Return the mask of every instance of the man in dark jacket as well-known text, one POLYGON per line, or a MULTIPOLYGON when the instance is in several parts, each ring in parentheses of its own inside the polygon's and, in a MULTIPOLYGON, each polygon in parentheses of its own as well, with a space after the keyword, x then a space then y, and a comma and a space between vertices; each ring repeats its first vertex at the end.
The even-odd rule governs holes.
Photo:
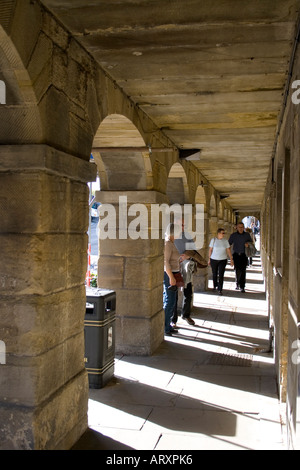
POLYGON ((234 264, 236 275, 236 289, 240 289, 242 293, 245 292, 246 273, 246 269, 248 261, 245 252, 245 248, 249 243, 253 242, 249 233, 244 231, 244 225, 241 221, 237 226, 237 231, 231 234, 229 240, 228 240, 230 245, 233 245, 233 256, 234 264))
MULTIPOLYGON (((191 310, 193 295, 192 274, 190 279, 185 286, 183 290, 183 302, 181 312, 181 317, 189 324, 194 326, 195 322, 191 317, 191 310)), ((184 223, 184 219, 182 222, 182 230, 181 234, 178 238, 174 240, 174 243, 181 256, 184 256, 184 252, 187 250, 195 250, 196 246, 193 239, 191 237, 185 230, 184 223)), ((177 310, 178 292, 177 295, 177 299, 174 310, 172 320, 173 325, 176 325, 177 320, 178 316, 177 314, 177 310)))

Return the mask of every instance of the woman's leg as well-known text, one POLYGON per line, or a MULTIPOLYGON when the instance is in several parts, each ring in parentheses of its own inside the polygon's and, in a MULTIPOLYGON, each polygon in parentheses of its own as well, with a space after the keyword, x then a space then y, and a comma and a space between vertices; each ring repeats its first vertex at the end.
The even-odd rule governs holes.
POLYGON ((223 259, 225 260, 220 260, 218 266, 219 279, 218 288, 219 292, 222 292, 224 279, 224 274, 226 267, 227 263, 227 259, 223 259))
POLYGON ((178 289, 176 292, 176 296, 174 308, 172 316, 172 319, 171 320, 174 325, 177 323, 178 319, 178 289))
POLYGON ((171 325, 170 325, 173 313, 176 300, 176 296, 177 292, 169 289, 168 290, 169 285, 170 287, 169 278, 166 272, 164 272, 164 280, 163 301, 163 306, 165 313, 165 333, 170 333, 171 327, 171 325))
POLYGON ((192 283, 188 283, 186 288, 183 289, 183 302, 181 314, 182 318, 189 318, 191 313, 191 308, 193 293, 192 283))
POLYGON ((218 276, 217 270, 218 264, 218 260, 210 259, 210 263, 212 271, 213 279, 213 284, 214 288, 216 288, 218 287, 218 283, 217 274, 218 276))

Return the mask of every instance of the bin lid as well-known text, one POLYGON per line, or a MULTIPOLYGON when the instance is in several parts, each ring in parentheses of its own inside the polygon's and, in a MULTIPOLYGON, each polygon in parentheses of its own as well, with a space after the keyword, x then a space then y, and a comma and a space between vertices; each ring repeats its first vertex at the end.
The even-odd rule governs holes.
POLYGON ((90 287, 86 286, 86 295, 89 296, 101 296, 110 294, 114 294, 116 293, 112 290, 95 287, 90 287))

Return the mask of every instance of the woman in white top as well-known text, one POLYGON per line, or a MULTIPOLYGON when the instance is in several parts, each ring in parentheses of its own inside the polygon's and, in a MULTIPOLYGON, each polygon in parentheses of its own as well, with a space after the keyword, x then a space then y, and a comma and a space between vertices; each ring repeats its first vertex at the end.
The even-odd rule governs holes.
POLYGON ((224 239, 225 232, 223 228, 219 228, 217 232, 217 237, 212 239, 209 245, 209 260, 208 264, 211 265, 213 276, 213 280, 214 290, 218 289, 220 295, 222 295, 223 284, 224 274, 227 262, 227 258, 230 257, 231 266, 233 266, 233 259, 230 247, 228 240, 224 239))

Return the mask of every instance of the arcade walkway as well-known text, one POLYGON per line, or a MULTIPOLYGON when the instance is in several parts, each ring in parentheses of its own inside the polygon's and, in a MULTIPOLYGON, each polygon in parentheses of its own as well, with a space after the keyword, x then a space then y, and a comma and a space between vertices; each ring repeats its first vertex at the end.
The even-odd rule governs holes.
POLYGON ((186 450, 249 450, 260 449, 285 450, 284 425, 281 421, 272 353, 268 353, 269 345, 268 320, 260 259, 255 257, 253 266, 248 268, 246 294, 235 291, 233 268, 227 268, 224 289, 224 296, 220 297, 212 291, 210 283, 208 292, 195 295, 193 317, 197 325, 191 326, 181 322, 178 334, 167 338, 153 357, 120 357, 116 359, 115 378, 102 390, 90 390, 89 413, 89 430, 76 445, 74 449, 87 449, 186 450))

